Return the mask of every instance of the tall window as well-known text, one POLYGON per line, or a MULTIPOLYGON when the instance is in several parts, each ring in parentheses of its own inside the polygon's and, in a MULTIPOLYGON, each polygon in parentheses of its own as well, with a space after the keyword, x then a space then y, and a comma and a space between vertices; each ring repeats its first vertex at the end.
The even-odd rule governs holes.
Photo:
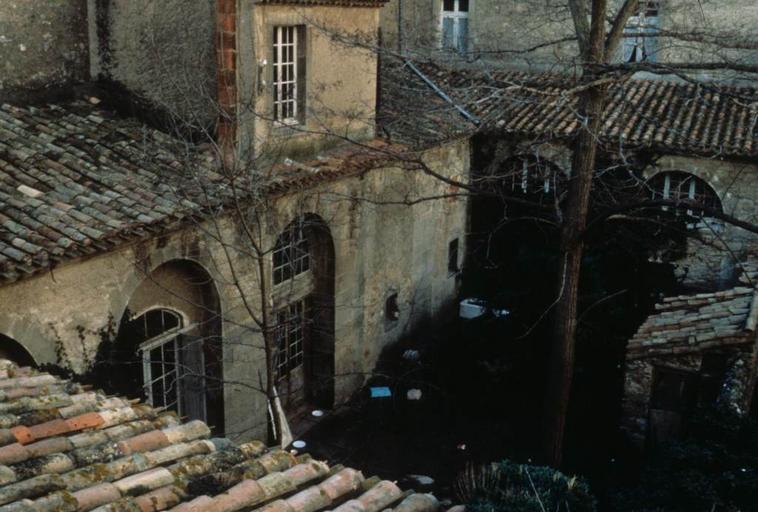
POLYGON ((274 367, 277 380, 284 378, 303 365, 304 359, 306 327, 308 307, 306 298, 289 304, 281 310, 276 313, 277 328, 276 333, 276 350, 274 358, 274 367))
POLYGON ((468 51, 469 31, 469 0, 443 0, 441 22, 442 47, 463 53, 468 51))
POLYGON ((276 285, 294 277, 310 269, 310 257, 308 240, 306 236, 301 222, 295 221, 280 235, 273 252, 273 283, 276 285))
POLYGON ((276 26, 273 33, 273 116, 275 121, 284 124, 295 124, 302 121, 304 112, 305 68, 305 30, 303 26, 276 26))
POLYGON ((722 211, 721 202, 714 190, 703 180, 693 175, 683 172, 665 172, 657 175, 652 178, 649 185, 652 190, 652 198, 674 201, 688 206, 687 214, 701 216, 705 214, 704 209, 717 210, 722 211))
POLYGON ((634 15, 629 18, 625 27, 623 41, 623 62, 657 62, 657 33, 659 29, 659 18, 660 0, 641 0, 634 15))

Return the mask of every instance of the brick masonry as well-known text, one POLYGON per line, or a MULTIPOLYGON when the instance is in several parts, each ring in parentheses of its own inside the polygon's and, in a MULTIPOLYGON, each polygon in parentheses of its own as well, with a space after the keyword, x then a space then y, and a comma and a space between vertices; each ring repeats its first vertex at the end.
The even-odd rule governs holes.
POLYGON ((217 28, 216 41, 218 101, 221 112, 217 126, 218 139, 221 146, 227 150, 233 148, 235 144, 237 129, 236 113, 238 96, 237 89, 237 0, 217 0, 217 28))

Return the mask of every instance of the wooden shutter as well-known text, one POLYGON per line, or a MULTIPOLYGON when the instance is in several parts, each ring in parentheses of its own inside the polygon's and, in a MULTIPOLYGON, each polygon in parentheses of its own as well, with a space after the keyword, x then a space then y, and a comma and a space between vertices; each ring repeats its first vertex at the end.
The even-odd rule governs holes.
POLYGON ((205 365, 202 338, 197 336, 185 335, 180 342, 181 397, 181 410, 183 415, 193 420, 198 419, 206 421, 205 365))

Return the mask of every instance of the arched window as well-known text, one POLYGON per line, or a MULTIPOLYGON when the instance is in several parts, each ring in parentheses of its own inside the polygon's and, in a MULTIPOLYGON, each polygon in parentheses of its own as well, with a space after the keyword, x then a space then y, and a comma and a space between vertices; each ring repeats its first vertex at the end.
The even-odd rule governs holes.
POLYGON ((552 203, 555 196, 560 194, 565 187, 566 176, 560 167, 548 160, 531 155, 518 155, 504 161, 495 167, 484 171, 477 179, 481 187, 491 190, 504 198, 514 198, 525 199, 537 205, 545 203, 552 203))
POLYGON ((312 214, 303 214, 287 227, 278 238, 272 254, 272 358, 270 370, 276 381, 277 390, 285 410, 296 411, 306 403, 329 408, 334 402, 334 245, 329 228, 321 218, 312 214), (288 282, 293 286, 281 285, 288 282))
POLYGON ((141 324, 138 328, 144 329, 144 336, 140 341, 139 349, 142 356, 145 393, 150 404, 156 407, 165 407, 177 411, 181 416, 180 397, 180 351, 182 319, 177 313, 167 309, 156 309, 147 312, 135 320, 141 324))
POLYGON ((660 199, 682 204, 686 209, 687 214, 700 217, 707 216, 708 211, 722 211, 721 201, 713 189, 703 180, 691 174, 684 172, 674 171, 676 172, 666 172, 655 175, 649 182, 649 187, 654 200, 660 199))
POLYGON ((310 268, 310 260, 309 245, 304 226, 302 222, 296 221, 289 225, 279 237, 275 246, 273 253, 273 284, 279 284, 309 270, 310 268))
POLYGON ((182 316, 176 312, 165 308, 156 308, 128 321, 122 328, 124 334, 128 334, 136 345, 141 362, 144 397, 153 407, 165 407, 177 412, 181 416, 188 416, 194 419, 205 419, 206 407, 204 389, 204 356, 201 339, 189 333, 197 328, 196 324, 185 325, 182 316))
POLYGON ((185 417, 207 421, 213 427, 214 435, 221 435, 224 429, 222 319, 219 298, 213 278, 197 262, 176 259, 165 262, 148 273, 132 292, 119 324, 117 335, 111 343, 101 343, 92 372, 92 381, 111 394, 143 398, 158 407, 166 407, 185 417))
POLYGON ((512 166, 509 170, 510 177, 511 191, 524 194, 546 194, 555 193, 556 189, 559 185, 558 181, 562 176, 558 169, 549 162, 532 158, 523 158, 512 162, 512 166))

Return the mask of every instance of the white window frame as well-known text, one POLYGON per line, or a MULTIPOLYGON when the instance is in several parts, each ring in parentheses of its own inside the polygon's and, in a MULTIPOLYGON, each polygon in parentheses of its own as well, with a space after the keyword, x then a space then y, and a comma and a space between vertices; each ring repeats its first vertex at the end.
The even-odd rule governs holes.
POLYGON ((454 11, 446 11, 444 8, 444 0, 440 0, 440 19, 439 23, 440 39, 440 47, 443 49, 451 49, 463 53, 468 52, 470 43, 471 23, 469 14, 471 10, 474 0, 469 0, 468 11, 460 11, 460 0, 453 0, 454 4, 454 11), (444 23, 446 19, 451 19, 453 23, 453 47, 445 47, 445 40, 444 23), (459 48, 458 45, 460 41, 460 19, 466 19, 468 26, 467 37, 465 43, 465 48, 459 48))
MULTIPOLYGON (((521 193, 527 194, 531 191, 529 187, 530 183, 529 184, 530 171, 529 166, 530 162, 526 160, 522 160, 522 167, 520 173, 520 182, 515 176, 512 182, 512 192, 520 188, 521 193)), ((544 175, 542 186, 542 191, 546 194, 550 193, 552 177, 548 173, 543 173, 544 175)))
MULTIPOLYGON (((702 182, 704 187, 708 187, 708 184, 698 177, 689 173, 684 173, 688 175, 686 183, 686 189, 687 199, 695 201, 697 197, 697 187, 699 182, 702 182)), ((659 193, 662 199, 667 200, 672 199, 672 174, 668 172, 664 174, 663 189, 659 191, 655 190, 652 191, 652 198, 656 199, 659 193)), ((723 222, 717 219, 714 219, 701 215, 701 221, 686 225, 690 228, 708 227, 719 232, 723 227, 723 222)), ((695 212, 691 209, 686 209, 687 216, 696 217, 695 212)), ((668 211, 669 207, 664 205, 660 208, 664 211, 668 211)), ((681 196, 677 192, 677 198, 681 196)), ((702 194, 705 194, 705 189, 702 194)), ((716 192, 711 190, 714 194, 716 192)))
POLYGON ((300 107, 298 100, 298 83, 299 79, 298 58, 299 45, 298 34, 298 26, 294 25, 274 26, 273 37, 273 86, 274 90, 273 103, 273 117, 276 124, 283 125, 299 125, 300 107), (291 48, 290 58, 286 60, 286 48, 291 48), (284 71, 291 71, 291 75, 284 79, 284 71))
MULTIPOLYGON (((664 184, 662 194, 662 198, 665 200, 671 199, 671 173, 666 173, 664 177, 664 184)), ((687 194, 687 198, 694 201, 696 196, 696 180, 693 175, 689 180, 688 178, 687 187, 688 187, 687 194)), ((694 211, 687 209, 687 215, 692 215, 694 211)), ((668 206, 664 206, 663 209, 668 210, 668 206)), ((656 193, 654 190, 653 195, 654 199, 656 193)))
MULTIPOLYGON (((179 416, 183 415, 181 383, 182 375, 179 358, 181 350, 180 340, 182 335, 188 333, 197 327, 196 323, 184 326, 184 318, 180 314, 170 311, 178 317, 180 322, 179 326, 164 332, 159 335, 149 339, 138 346, 141 354, 143 367, 143 386, 149 404, 154 405, 156 400, 153 391, 153 384, 159 380, 163 380, 164 397, 162 401, 165 407, 175 410, 179 416), (173 345, 169 348, 174 350, 174 370, 163 371, 161 375, 154 378, 152 374, 152 363, 150 354, 154 350, 168 345, 173 345), (175 401, 168 405, 166 395, 167 381, 175 390, 175 401), (174 382, 169 382, 172 377, 174 382)), ((162 369, 165 363, 161 361, 162 369)))
MULTIPOLYGON (((177 413, 181 415, 180 381, 179 362, 177 359, 179 354, 179 338, 182 332, 189 330, 185 328, 176 328, 165 332, 158 336, 148 340, 139 346, 139 350, 142 354, 143 372, 143 385, 148 401, 151 405, 155 405, 155 397, 153 393, 153 384, 161 378, 164 382, 164 391, 163 402, 166 407, 171 408, 174 406, 177 413), (150 355, 153 350, 169 345, 170 344, 174 345, 171 347, 174 351, 174 369, 167 372, 164 370, 160 376, 153 378, 152 371, 152 364, 150 355), (166 382, 168 374, 174 374, 174 381, 172 384, 176 390, 176 401, 171 404, 166 404, 166 382)), ((166 362, 161 361, 162 368, 166 362)))
POLYGON ((623 35, 621 44, 623 61, 635 63, 644 62, 657 62, 657 48, 655 35, 658 31, 661 2, 660 0, 641 0, 636 13, 628 19, 624 29, 625 33, 631 32, 635 35, 623 35), (652 8, 655 9, 656 15, 649 15, 645 12, 652 8), (635 59, 630 59, 634 55, 635 59))

